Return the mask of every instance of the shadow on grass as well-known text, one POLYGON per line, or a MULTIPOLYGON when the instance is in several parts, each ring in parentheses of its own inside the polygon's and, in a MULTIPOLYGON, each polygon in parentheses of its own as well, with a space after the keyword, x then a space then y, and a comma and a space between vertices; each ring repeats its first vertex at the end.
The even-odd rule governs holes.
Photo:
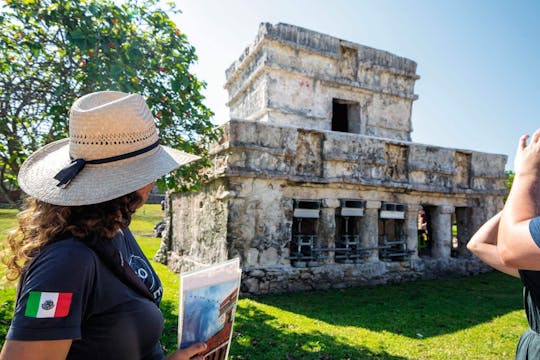
POLYGON ((423 281, 402 284, 300 293, 295 294, 269 295, 253 297, 254 301, 331 324, 342 326, 360 327, 378 332, 386 331, 414 338, 420 333, 425 337, 437 336, 457 331, 490 321, 497 317, 522 308, 522 288, 519 280, 499 273, 491 273, 469 278, 423 281))
MULTIPOLYGON (((492 273, 471 278, 431 281, 373 287, 365 287, 343 290, 322 291, 254 297, 254 301, 324 322, 341 326, 361 327, 377 332, 386 331, 416 339, 419 332, 426 338, 454 332, 486 322, 509 312, 522 309, 521 300, 521 286, 520 281, 498 273, 492 273)), ((303 333, 289 324, 276 324, 275 318, 254 306, 239 306, 236 317, 235 330, 230 359, 284 359, 288 360, 303 359, 405 359, 387 353, 383 350, 373 350, 351 346, 337 338, 316 331, 303 333)), ((168 299, 160 304, 165 320, 164 332, 161 340, 169 353, 176 348, 178 319, 175 304, 168 299)), ((13 313, 14 290, 2 290, 3 300, 0 305, 0 346, 3 342, 13 313)))
MULTIPOLYGON (((357 348, 346 345, 333 338, 318 332, 306 334, 299 334, 291 331, 287 326, 277 329, 267 324, 272 317, 255 308, 249 306, 244 308, 239 308, 237 316, 234 335, 229 359, 284 359, 288 360, 313 359, 325 360, 338 359, 380 359, 399 360, 404 358, 390 355, 383 351, 375 353, 362 348, 357 348), (252 334, 262 334, 264 338, 259 340, 252 334)), ((164 300, 161 305, 165 321, 163 334, 161 341, 167 353, 171 353, 176 348, 178 319, 173 301, 164 300)), ((0 309, 0 347, 2 346, 10 324, 14 306, 14 300, 9 300, 2 303, 0 309)))
MULTIPOLYGON (((298 333, 285 324, 276 329, 268 323, 276 318, 252 306, 239 306, 236 314, 234 334, 230 352, 229 359, 283 359, 287 360, 314 359, 320 360, 345 359, 379 359, 398 360, 406 358, 391 355, 382 350, 377 353, 364 348, 351 346, 320 332, 311 332, 307 334, 298 333)), ((165 327, 161 341, 168 354, 176 347, 178 320, 175 307, 171 301, 165 299, 160 306, 165 320, 165 327)))
POLYGON ((290 360, 311 359, 315 360, 346 359, 390 359, 397 360, 406 358, 392 355, 383 350, 375 352, 363 347, 350 345, 326 334, 316 331, 305 333, 300 332, 286 324, 282 324, 277 328, 269 324, 276 318, 253 306, 239 306, 236 316, 234 334, 229 359, 283 359, 290 360))

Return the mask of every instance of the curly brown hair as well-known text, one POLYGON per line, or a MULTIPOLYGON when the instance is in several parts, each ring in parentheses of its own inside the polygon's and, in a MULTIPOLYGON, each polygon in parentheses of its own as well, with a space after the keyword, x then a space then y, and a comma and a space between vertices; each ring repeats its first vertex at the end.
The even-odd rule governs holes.
POLYGON ((50 243, 70 237, 85 239, 96 237, 112 239, 119 229, 129 226, 133 214, 142 204, 143 199, 136 191, 121 197, 102 203, 80 206, 62 206, 46 203, 31 197, 26 199, 24 210, 17 215, 18 227, 9 233, 6 241, 8 246, 4 246, 2 260, 8 269, 6 276, 11 281, 17 279, 25 269, 26 265, 38 254, 40 249, 50 243))

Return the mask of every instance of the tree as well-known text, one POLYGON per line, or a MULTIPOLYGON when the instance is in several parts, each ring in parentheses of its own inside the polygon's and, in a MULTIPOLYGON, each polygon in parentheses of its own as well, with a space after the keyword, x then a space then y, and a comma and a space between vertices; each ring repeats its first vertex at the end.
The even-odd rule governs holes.
POLYGON ((505 183, 505 187, 507 191, 506 195, 504 197, 504 202, 506 202, 508 195, 512 186, 515 175, 515 174, 512 170, 508 170, 506 171, 505 172, 506 178, 505 183))
POLYGON ((171 2, 167 13, 158 0, 128 0, 120 4, 107 0, 5 0, 7 6, 0 10, 0 170, 0 189, 4 194, 17 185, 16 176, 22 163, 28 155, 44 144, 67 136, 67 124, 69 109, 75 99, 87 93, 102 90, 117 90, 143 94, 156 119, 162 143, 181 150, 201 155, 204 159, 160 181, 162 185, 183 190, 201 183, 198 169, 209 164, 205 148, 208 143, 217 139, 218 131, 209 119, 213 114, 203 103, 201 91, 206 85, 189 72, 189 68, 196 60, 195 50, 167 14, 178 12, 171 2))

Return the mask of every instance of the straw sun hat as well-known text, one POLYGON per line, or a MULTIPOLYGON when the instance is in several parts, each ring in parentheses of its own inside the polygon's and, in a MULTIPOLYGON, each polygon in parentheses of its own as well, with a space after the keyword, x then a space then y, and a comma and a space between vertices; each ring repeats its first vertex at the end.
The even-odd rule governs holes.
POLYGON ((158 135, 152 115, 142 96, 113 91, 104 91, 88 94, 78 99, 71 108, 69 122, 69 138, 50 143, 36 151, 23 164, 17 177, 22 190, 31 196, 47 203, 58 205, 75 206, 99 203, 119 197, 140 189, 156 179, 181 166, 200 157, 160 145, 158 135))

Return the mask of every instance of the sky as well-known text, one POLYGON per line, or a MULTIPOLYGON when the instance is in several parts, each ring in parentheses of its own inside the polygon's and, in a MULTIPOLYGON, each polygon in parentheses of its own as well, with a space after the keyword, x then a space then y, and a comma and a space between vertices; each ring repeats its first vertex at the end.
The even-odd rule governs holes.
POLYGON ((230 119, 226 103, 229 96, 224 88, 226 70, 254 40, 261 22, 292 24, 353 42, 383 50, 414 60, 418 64, 417 73, 420 77, 415 86, 415 93, 420 97, 413 103, 412 118, 412 141, 420 143, 508 155, 507 170, 513 169, 513 160, 518 138, 523 134, 531 134, 540 127, 540 0, 454 0, 450 1, 416 0, 180 0, 176 2, 182 13, 172 17, 196 50, 199 60, 192 68, 197 77, 207 83, 205 104, 215 113, 213 122, 220 125, 230 119))

